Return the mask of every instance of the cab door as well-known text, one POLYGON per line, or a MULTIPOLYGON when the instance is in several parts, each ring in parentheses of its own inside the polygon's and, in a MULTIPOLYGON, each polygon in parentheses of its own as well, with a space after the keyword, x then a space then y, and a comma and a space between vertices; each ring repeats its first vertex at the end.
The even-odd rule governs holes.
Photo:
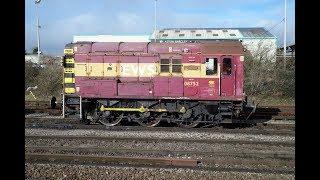
POLYGON ((235 94, 235 69, 236 71, 234 60, 235 60, 233 56, 222 56, 220 60, 221 65, 220 68, 220 73, 221 91, 221 96, 224 97, 234 96, 235 94))

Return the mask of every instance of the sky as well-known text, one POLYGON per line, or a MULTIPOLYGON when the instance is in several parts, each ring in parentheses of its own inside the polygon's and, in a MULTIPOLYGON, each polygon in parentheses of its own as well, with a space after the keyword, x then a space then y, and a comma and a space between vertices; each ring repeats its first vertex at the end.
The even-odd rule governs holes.
MULTIPOLYGON (((39 6, 40 27, 40 38, 41 50, 44 54, 59 55, 63 54, 64 45, 71 42, 74 35, 150 35, 154 29, 154 0, 42 0, 39 6)), ((212 28, 245 27, 263 27, 277 37, 277 42, 278 46, 283 46, 284 28, 284 0, 157 0, 157 29, 166 28, 212 28)), ((28 52, 37 45, 36 32, 36 8, 34 0, 25 0, 25 47, 28 52)), ((287 0, 287 46, 295 43, 295 4, 294 0, 287 0)))

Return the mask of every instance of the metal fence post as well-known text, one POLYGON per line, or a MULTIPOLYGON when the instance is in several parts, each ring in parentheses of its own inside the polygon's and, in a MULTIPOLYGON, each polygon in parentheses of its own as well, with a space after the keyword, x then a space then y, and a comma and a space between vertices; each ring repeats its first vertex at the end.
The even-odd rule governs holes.
POLYGON ((80 95, 80 119, 82 119, 82 99, 80 95))
POLYGON ((62 115, 64 119, 65 117, 65 94, 63 93, 62 107, 62 115))

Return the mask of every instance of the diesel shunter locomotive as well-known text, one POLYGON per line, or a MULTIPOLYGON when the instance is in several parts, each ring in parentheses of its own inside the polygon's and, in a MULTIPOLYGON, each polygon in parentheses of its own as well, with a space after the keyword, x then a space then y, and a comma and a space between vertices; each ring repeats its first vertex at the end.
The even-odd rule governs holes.
POLYGON ((70 43, 65 46, 63 62, 64 68, 64 92, 65 98, 64 102, 66 107, 81 103, 81 112, 83 120, 98 122, 108 126, 118 125, 121 121, 134 121, 144 126, 156 126, 162 121, 176 124, 181 127, 194 127, 200 124, 218 124, 224 119, 238 117, 243 110, 247 103, 243 88, 244 80, 244 48, 240 42, 227 42, 220 41, 216 42, 174 43, 136 42, 86 42, 70 43))

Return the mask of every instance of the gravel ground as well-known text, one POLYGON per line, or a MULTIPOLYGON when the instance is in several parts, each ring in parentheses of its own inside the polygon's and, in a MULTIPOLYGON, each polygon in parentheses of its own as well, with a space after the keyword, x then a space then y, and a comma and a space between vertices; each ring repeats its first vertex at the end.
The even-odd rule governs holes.
POLYGON ((264 135, 236 134, 229 133, 201 132, 179 132, 157 131, 158 132, 150 131, 137 132, 135 131, 120 131, 122 132, 117 131, 95 130, 65 130, 43 129, 35 129, 25 128, 25 135, 53 135, 84 136, 99 136, 106 137, 104 136, 111 137, 126 137, 149 138, 157 138, 162 139, 169 138, 167 139, 175 138, 179 138, 184 139, 182 138, 193 139, 204 139, 208 140, 212 139, 231 140, 237 140, 258 141, 281 142, 286 141, 293 142, 296 138, 292 136, 284 136, 264 135))
POLYGON ((294 175, 271 174, 251 173, 227 172, 223 172, 209 171, 188 169, 174 168, 155 168, 133 167, 102 166, 82 165, 58 164, 35 164, 25 163, 25 170, 26 168, 25 175, 26 179, 87 179, 85 180, 94 179, 195 179, 199 180, 210 179, 274 179, 295 179, 294 175))
POLYGON ((60 118, 57 116, 51 116, 47 113, 34 113, 30 114, 26 114, 25 117, 25 118, 29 118, 33 117, 34 118, 39 118, 37 117, 41 118, 44 117, 48 118, 46 117, 51 118, 60 118))

